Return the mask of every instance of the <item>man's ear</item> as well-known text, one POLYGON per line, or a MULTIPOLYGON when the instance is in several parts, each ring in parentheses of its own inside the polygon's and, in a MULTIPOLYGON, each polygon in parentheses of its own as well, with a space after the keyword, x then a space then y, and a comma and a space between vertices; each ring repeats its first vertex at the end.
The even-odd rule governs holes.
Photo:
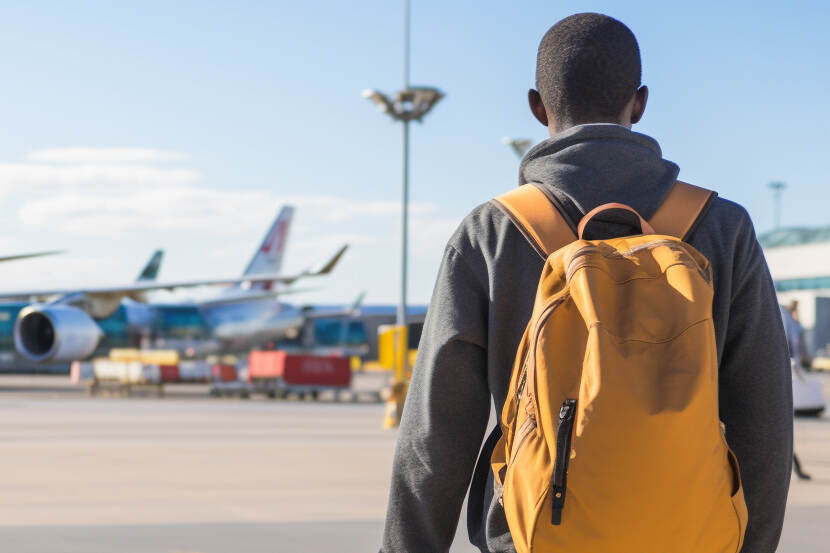
POLYGON ((547 113, 542 101, 540 93, 534 89, 530 89, 528 92, 528 100, 530 109, 535 117, 543 126, 548 127, 549 125, 547 113))
POLYGON ((636 92, 633 106, 631 114, 631 124, 635 124, 640 121, 644 113, 647 103, 649 90, 647 86, 643 85, 636 92))

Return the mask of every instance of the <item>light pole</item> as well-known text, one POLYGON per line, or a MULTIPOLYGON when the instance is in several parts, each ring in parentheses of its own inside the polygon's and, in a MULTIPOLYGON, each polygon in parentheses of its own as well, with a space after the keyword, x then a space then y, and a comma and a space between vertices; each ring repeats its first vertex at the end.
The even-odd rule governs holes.
POLYGON ((529 139, 516 139, 508 137, 502 137, 502 143, 508 146, 522 159, 527 151, 528 151, 532 144, 532 141, 529 139))
POLYGON ((396 360, 396 383, 393 387, 393 393, 398 407, 397 412, 393 417, 387 416, 387 426, 395 426, 399 419, 406 391, 406 378, 408 359, 406 332, 408 256, 409 147, 409 122, 414 121, 422 122, 427 113, 436 105, 444 95, 439 89, 431 87, 412 87, 409 80, 410 8, 410 0, 404 1, 404 88, 391 96, 373 89, 367 89, 362 92, 362 96, 372 101, 381 112, 389 115, 392 119, 403 123, 402 197, 401 248, 401 278, 400 301, 397 309, 396 324, 398 328, 398 334, 395 341, 397 348, 402 350, 395 355, 396 360))
POLYGON ((774 230, 780 228, 781 202, 783 190, 787 187, 786 183, 779 181, 769 182, 768 187, 773 191, 774 205, 774 230))
POLYGON ((403 160, 402 183, 402 227, 401 292, 397 315, 397 325, 402 326, 406 325, 407 279, 408 217, 409 146, 409 122, 414 121, 422 122, 424 117, 444 95, 439 89, 431 87, 410 87, 409 79, 409 0, 405 1, 404 89, 398 92, 391 98, 380 91, 369 89, 363 91, 362 96, 372 101, 381 112, 389 115, 392 119, 403 123, 403 160))

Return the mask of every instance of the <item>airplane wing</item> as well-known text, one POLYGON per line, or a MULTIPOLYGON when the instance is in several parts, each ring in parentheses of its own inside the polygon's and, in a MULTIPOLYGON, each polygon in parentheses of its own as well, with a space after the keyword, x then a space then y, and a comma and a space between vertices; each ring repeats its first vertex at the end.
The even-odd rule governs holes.
POLYGON ((329 261, 322 266, 316 269, 310 270, 315 274, 322 275, 329 274, 339 262, 342 257, 348 248, 347 244, 341 247, 329 261))
POLYGON ((57 250, 48 251, 32 253, 4 256, 0 256, 0 262, 12 261, 16 260, 39 257, 53 255, 63 253, 63 251, 57 250))
POLYGON ((366 295, 366 291, 362 291, 351 306, 345 307, 330 308, 316 309, 317 308, 306 309, 303 314, 305 319, 319 319, 339 317, 355 317, 360 315, 364 300, 366 295))
POLYGON ((320 268, 315 270, 307 270, 295 275, 267 274, 258 274, 232 278, 218 279, 207 279, 171 282, 139 281, 128 285, 107 287, 97 287, 74 289, 60 289, 24 290, 5 293, 0 293, 0 299, 18 298, 22 297, 49 298, 81 294, 93 297, 97 296, 106 298, 121 297, 129 297, 138 298, 144 292, 159 290, 174 290, 180 288, 207 286, 228 286, 237 284, 267 282, 275 282, 285 284, 290 284, 302 278, 313 276, 320 276, 330 273, 349 246, 343 245, 331 259, 320 268))

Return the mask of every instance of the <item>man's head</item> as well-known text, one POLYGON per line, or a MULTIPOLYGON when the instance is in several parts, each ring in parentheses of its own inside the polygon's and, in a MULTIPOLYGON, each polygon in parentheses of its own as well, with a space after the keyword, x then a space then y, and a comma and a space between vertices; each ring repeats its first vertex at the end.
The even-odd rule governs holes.
POLYGON ((635 36, 624 24, 608 16, 592 13, 583 13, 570 16, 556 23, 543 37, 538 49, 536 76, 536 90, 528 91, 531 110, 540 122, 549 127, 551 135, 577 124, 599 122, 618 123, 629 127, 641 119, 649 93, 647 87, 641 85, 641 65, 639 48, 635 36))

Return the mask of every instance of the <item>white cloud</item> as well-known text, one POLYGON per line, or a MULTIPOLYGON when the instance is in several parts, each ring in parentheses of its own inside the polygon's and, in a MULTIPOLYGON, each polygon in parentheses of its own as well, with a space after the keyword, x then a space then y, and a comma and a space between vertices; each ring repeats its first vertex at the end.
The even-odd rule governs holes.
POLYGON ((109 192, 126 189, 175 186, 192 183, 199 179, 199 173, 190 169, 175 168, 165 169, 139 165, 84 164, 61 166, 25 163, 0 163, 0 193, 9 194, 23 192, 30 194, 34 192, 42 192, 59 193, 65 191, 96 192, 109 192))
POLYGON ((126 263, 116 256, 103 254, 99 255, 74 255, 68 254, 3 263, 0 269, 0 289, 5 293, 13 293, 22 290, 69 289, 100 285, 126 284, 132 281, 140 269, 142 259, 133 259, 126 263))
POLYGON ((412 237, 412 247, 414 255, 427 256, 442 255, 447 242, 457 228, 461 221, 461 217, 456 218, 449 218, 431 219, 422 218, 414 219, 410 233, 412 237))
POLYGON ((16 237, 10 236, 0 236, 0 256, 6 256, 27 253, 27 250, 24 243, 16 237))
MULTIPOLYGON (((364 201, 326 195, 315 195, 313 196, 286 196, 280 199, 284 202, 296 206, 300 209, 313 212, 315 216, 320 217, 329 222, 340 222, 362 217, 399 216, 401 209, 400 202, 378 201, 364 201)), ((436 208, 435 204, 425 202, 409 203, 409 211, 411 216, 424 215, 434 212, 436 208)))
POLYGON ((323 262, 325 255, 334 254, 336 250, 345 244, 349 244, 353 249, 356 245, 362 247, 367 246, 371 247, 376 245, 381 242, 378 236, 373 234, 357 233, 338 233, 334 235, 329 234, 310 238, 298 234, 297 239, 292 239, 289 247, 291 252, 297 253, 302 252, 312 252, 312 257, 323 262))
POLYGON ((192 187, 136 189, 130 192, 104 193, 65 193, 44 197, 24 203, 19 210, 18 217, 25 227, 32 229, 47 229, 78 234, 95 235, 102 233, 115 234, 131 231, 193 231, 220 234, 234 233, 248 228, 248 224, 255 222, 261 226, 263 217, 266 221, 273 211, 268 192, 211 190, 192 187))
MULTIPOLYGON (((267 190, 249 189, 230 190, 202 188, 191 186, 140 188, 129 190, 112 188, 108 193, 100 189, 92 193, 77 192, 53 194, 25 202, 19 210, 18 216, 23 225, 32 229, 44 228, 77 234, 119 233, 142 230, 165 231, 181 230, 223 234, 243 232, 252 228, 259 228, 276 213, 278 206, 286 204, 294 205, 306 214, 304 219, 313 221, 317 224, 334 224, 368 218, 397 217, 401 206, 394 202, 367 202, 330 196, 280 196, 267 190)), ((424 216, 437 209, 430 203, 418 203, 411 206, 413 216, 424 216)))
MULTIPOLYGON (((394 201, 365 201, 328 195, 278 195, 267 189, 213 189, 196 186, 201 174, 190 168, 160 168, 144 162, 188 159, 186 155, 149 148, 94 148, 81 147, 40 150, 30 153, 27 158, 38 163, 0 163, 0 194, 7 197, 19 195, 22 201, 17 216, 26 228, 81 234, 118 233, 143 230, 156 231, 184 230, 215 233, 242 232, 267 220, 279 205, 291 204, 311 216, 307 219, 319 224, 336 224, 368 218, 398 217, 401 203, 394 201), (66 163, 62 165, 49 164, 44 161, 66 163), (118 164, 117 161, 130 161, 132 164, 118 164)), ((437 209, 431 203, 413 203, 410 208, 413 217, 426 216, 437 209)))
POLYGON ((37 162, 64 163, 101 163, 105 164, 122 162, 133 163, 176 161, 183 161, 191 158, 187 155, 179 153, 149 148, 121 147, 104 148, 82 147, 61 147, 34 151, 28 154, 27 160, 37 162))

